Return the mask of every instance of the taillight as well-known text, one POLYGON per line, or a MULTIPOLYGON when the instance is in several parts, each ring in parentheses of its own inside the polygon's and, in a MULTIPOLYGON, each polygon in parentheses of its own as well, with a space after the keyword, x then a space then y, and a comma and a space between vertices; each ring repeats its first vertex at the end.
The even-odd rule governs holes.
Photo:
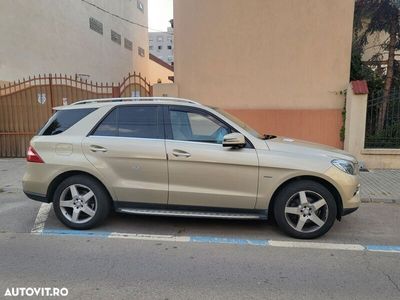
POLYGON ((27 156, 26 158, 28 162, 39 163, 44 163, 44 162, 40 156, 38 154, 35 149, 31 146, 30 145, 27 151, 27 156))

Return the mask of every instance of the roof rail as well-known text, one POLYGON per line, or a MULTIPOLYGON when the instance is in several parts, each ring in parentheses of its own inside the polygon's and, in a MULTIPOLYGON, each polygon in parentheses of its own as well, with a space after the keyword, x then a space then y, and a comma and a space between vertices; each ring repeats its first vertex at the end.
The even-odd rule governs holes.
POLYGON ((79 101, 71 104, 71 105, 75 105, 91 103, 116 102, 137 101, 169 101, 182 102, 194 104, 201 104, 199 103, 191 100, 178 98, 168 97, 120 97, 118 98, 112 98, 92 99, 79 101))

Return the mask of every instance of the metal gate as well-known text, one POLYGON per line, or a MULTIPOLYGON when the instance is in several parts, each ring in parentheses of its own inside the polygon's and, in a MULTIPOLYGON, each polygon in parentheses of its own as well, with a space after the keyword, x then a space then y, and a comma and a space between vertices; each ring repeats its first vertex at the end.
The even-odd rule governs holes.
POLYGON ((31 138, 48 119, 52 114, 52 107, 70 104, 80 100, 102 98, 117 97, 148 96, 152 96, 152 89, 150 83, 138 73, 130 74, 119 83, 100 83, 82 80, 71 76, 50 74, 16 81, 0 87, 0 157, 25 157, 27 147, 31 138))

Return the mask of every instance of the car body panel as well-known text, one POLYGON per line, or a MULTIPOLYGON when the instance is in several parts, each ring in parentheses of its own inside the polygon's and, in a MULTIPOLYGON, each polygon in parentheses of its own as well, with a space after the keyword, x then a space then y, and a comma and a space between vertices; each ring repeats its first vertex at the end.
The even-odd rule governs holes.
POLYGON ((82 144, 83 152, 88 160, 107 180, 112 187, 116 194, 117 201, 130 202, 137 202, 167 204, 168 199, 168 172, 166 155, 165 150, 165 143, 163 139, 151 139, 116 137, 90 136, 83 139, 82 144), (104 147, 108 152, 93 152, 90 147, 94 145, 104 147))
POLYGON ((258 158, 255 149, 241 148, 243 149, 235 149, 216 144, 167 140, 166 147, 168 155, 169 183, 169 199, 168 204, 219 207, 225 207, 251 209, 255 207, 257 195, 258 181, 258 158), (191 155, 190 157, 180 156, 176 157, 173 151, 182 151, 191 155))

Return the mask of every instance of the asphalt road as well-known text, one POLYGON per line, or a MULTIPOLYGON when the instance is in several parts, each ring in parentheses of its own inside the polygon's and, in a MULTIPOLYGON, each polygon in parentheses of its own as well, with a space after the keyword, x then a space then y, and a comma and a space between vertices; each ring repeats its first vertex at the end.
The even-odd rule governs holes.
MULTIPOLYGON (((21 193, 19 180, 25 164, 19 160, 6 163, 0 161, 0 295, 1 298, 9 287, 67 287, 69 292, 67 299, 220 299, 224 298, 243 299, 400 299, 400 253, 345 250, 336 248, 352 244, 369 245, 400 245, 400 204, 364 203, 360 210, 336 223, 327 235, 303 247, 246 245, 239 243, 229 244, 174 241, 163 237, 187 237, 194 236, 258 240, 299 242, 283 235, 272 222, 193 219, 131 216, 115 214, 101 227, 94 230, 94 235, 73 234, 69 235, 62 234, 50 235, 31 233, 41 204, 28 199, 21 193), (104 232, 135 234, 143 234, 145 238, 109 238, 104 232), (327 249, 318 249, 322 244, 327 249)), ((66 230, 50 211, 44 224, 43 232, 62 232, 66 230)))

